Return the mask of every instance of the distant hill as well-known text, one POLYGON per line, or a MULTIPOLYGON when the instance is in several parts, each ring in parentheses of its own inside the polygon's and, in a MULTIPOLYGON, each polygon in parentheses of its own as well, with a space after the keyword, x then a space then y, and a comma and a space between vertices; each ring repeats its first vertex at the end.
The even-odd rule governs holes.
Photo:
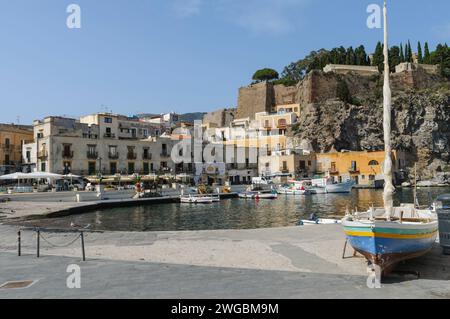
POLYGON ((197 120, 202 120, 204 116, 207 113, 203 112, 196 112, 192 113, 181 114, 179 119, 183 122, 187 122, 192 123, 197 120))
MULTIPOLYGON (((201 112, 192 112, 194 113, 190 113, 180 114, 180 121, 192 123, 197 120, 202 120, 204 115, 207 113, 201 112)), ((135 115, 136 118, 155 117, 160 115, 161 114, 157 114, 141 113, 143 114, 139 114, 135 115)))

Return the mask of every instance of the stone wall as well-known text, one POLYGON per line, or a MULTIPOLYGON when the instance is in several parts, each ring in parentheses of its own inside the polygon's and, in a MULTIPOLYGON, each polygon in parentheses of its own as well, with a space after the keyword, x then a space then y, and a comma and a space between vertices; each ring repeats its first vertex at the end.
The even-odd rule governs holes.
POLYGON ((225 109, 221 109, 205 114, 203 118, 203 124, 210 125, 215 125, 218 127, 225 127, 229 126, 231 122, 235 119, 237 110, 233 108, 227 109, 226 107, 225 109))
POLYGON ((237 118, 247 118, 254 119, 256 113, 263 112, 271 112, 273 109, 275 103, 274 90, 273 84, 266 82, 260 83, 245 87, 239 89, 238 103, 237 118))

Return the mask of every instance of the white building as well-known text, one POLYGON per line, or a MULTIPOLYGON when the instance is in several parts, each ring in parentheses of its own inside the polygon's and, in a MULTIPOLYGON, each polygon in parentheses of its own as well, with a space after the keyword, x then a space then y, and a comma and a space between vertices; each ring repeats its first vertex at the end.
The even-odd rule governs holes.
POLYGON ((175 172, 175 165, 171 159, 171 152, 175 141, 169 137, 158 137, 162 132, 161 126, 131 118, 119 115, 100 113, 82 117, 78 120, 69 118, 57 117, 48 117, 41 121, 34 121, 34 132, 35 142, 24 146, 24 161, 30 164, 34 161, 36 170, 63 174, 73 173, 79 175, 95 175, 99 173, 106 175, 113 175, 117 173, 128 174, 138 173, 147 174, 154 172, 175 172))

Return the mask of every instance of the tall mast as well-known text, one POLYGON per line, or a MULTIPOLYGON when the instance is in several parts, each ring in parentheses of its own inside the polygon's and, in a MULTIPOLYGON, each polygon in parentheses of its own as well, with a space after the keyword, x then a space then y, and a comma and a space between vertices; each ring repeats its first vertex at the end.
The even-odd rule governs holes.
POLYGON ((392 95, 390 85, 389 49, 388 44, 388 34, 387 11, 387 4, 385 0, 383 14, 384 12, 384 86, 383 90, 384 100, 384 108, 383 123, 384 133, 385 155, 383 170, 385 182, 384 193, 384 201, 386 217, 389 221, 393 215, 393 197, 395 190, 393 183, 393 176, 392 169, 393 165, 392 156, 391 131, 391 103, 392 95))

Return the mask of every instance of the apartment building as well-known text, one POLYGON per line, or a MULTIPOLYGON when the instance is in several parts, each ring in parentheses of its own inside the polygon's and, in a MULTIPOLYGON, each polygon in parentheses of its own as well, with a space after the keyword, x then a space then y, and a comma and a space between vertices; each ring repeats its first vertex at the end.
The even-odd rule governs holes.
POLYGON ((33 141, 33 130, 31 126, 8 124, 0 124, 0 175, 12 173, 22 169, 23 160, 22 151, 22 145, 33 141))
POLYGON ((148 174, 154 172, 175 172, 175 165, 171 159, 171 152, 175 141, 170 136, 158 136, 162 131, 160 126, 124 116, 105 113, 83 116, 79 120, 70 118, 56 117, 48 117, 43 120, 34 122, 34 143, 24 145, 24 153, 29 155, 26 159, 27 163, 35 160, 35 170, 64 174, 73 174, 87 176, 99 174, 108 175, 137 173, 142 174, 148 174))
POLYGON ((289 150, 277 152, 267 156, 263 156, 259 157, 258 170, 260 176, 272 176, 270 177, 288 175, 297 178, 305 178, 312 177, 316 171, 316 155, 307 151, 295 150, 297 151, 289 150))
MULTIPOLYGON (((358 185, 371 187, 383 185, 384 179, 382 167, 385 157, 385 151, 377 151, 347 152, 324 153, 316 154, 317 158, 317 174, 328 176, 333 178, 336 182, 340 182, 350 180, 354 180, 358 185)), ((394 180, 397 184, 401 182, 402 178, 402 173, 407 164, 406 159, 406 153, 399 151, 394 151, 392 155, 393 160, 394 180)))

